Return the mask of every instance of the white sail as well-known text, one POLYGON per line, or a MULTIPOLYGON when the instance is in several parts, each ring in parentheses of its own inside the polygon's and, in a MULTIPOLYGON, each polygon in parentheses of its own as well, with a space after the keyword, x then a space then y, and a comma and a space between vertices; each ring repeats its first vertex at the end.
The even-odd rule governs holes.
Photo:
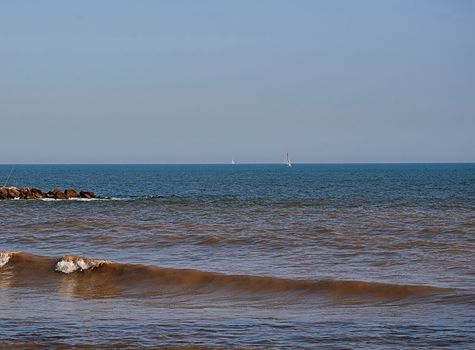
POLYGON ((233 158, 231 161, 232 166, 233 165, 235 165, 236 164, 233 158))
POLYGON ((287 153, 287 158, 285 164, 289 167, 293 166, 292 165, 289 158, 288 151, 287 153))

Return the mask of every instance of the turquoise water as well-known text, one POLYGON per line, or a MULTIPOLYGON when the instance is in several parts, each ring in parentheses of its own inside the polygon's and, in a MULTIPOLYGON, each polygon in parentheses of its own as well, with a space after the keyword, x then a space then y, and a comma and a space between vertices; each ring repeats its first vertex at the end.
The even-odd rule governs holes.
POLYGON ((23 252, 0 267, 0 342, 17 346, 117 344, 132 348, 172 345, 287 349, 306 348, 468 348, 475 342, 475 306, 475 164, 394 164, 296 165, 291 168, 276 165, 0 165, 0 183, 8 179, 8 185, 36 187, 49 190, 55 187, 93 190, 101 199, 90 201, 0 201, 0 250, 23 252), (65 255, 111 260, 118 265, 68 274, 55 271, 55 263, 65 255), (137 269, 134 264, 147 265, 146 269, 137 269))

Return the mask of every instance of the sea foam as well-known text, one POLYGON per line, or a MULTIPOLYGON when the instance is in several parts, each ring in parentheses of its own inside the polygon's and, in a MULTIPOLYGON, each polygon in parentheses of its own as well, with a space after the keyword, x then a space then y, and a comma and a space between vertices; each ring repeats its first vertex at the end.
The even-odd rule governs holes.
POLYGON ((91 259, 73 256, 64 256, 61 260, 56 263, 55 267, 55 271, 64 273, 69 274, 78 271, 84 271, 97 268, 105 264, 110 263, 109 261, 105 260, 91 259))
POLYGON ((10 260, 13 254, 13 252, 5 251, 0 251, 0 268, 7 264, 10 260))

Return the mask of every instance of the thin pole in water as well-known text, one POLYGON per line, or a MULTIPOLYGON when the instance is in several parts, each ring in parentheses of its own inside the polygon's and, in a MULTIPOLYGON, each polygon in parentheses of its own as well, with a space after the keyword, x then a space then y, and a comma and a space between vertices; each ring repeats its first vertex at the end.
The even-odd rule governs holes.
POLYGON ((12 167, 8 176, 5 182, 3 187, 5 187, 9 180, 15 167, 15 165, 12 165, 12 167))

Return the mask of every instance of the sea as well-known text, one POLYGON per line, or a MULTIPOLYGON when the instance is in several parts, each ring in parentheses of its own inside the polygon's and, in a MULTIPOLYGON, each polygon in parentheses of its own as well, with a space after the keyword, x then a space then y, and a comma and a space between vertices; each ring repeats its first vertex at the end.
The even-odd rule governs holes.
POLYGON ((99 198, 87 200, 0 200, 0 348, 35 349, 141 349, 152 348, 175 349, 475 349, 475 168, 473 164, 295 164, 290 168, 282 164, 191 165, 0 165, 0 182, 19 187, 27 186, 50 190, 56 187, 93 191, 99 198))

